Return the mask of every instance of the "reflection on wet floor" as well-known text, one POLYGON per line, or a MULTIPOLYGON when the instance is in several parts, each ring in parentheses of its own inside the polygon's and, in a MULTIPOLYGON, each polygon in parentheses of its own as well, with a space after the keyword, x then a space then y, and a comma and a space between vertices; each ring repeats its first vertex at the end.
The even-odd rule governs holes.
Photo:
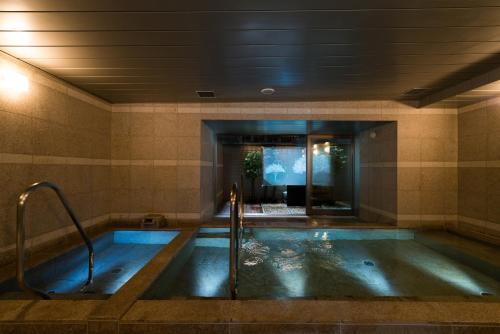
MULTIPOLYGON (((358 298, 392 296, 413 297, 466 297, 493 298, 500 295, 500 283, 499 279, 444 254, 415 239, 413 232, 401 230, 308 230, 248 228, 245 232, 240 254, 239 286, 238 293, 239 298, 337 298, 354 297, 358 298)), ((199 242, 171 285, 165 292, 152 294, 151 299, 194 297, 228 297, 228 260, 229 254, 228 239, 214 237, 212 242, 199 242)), ((490 268, 492 273, 499 268, 490 268)))

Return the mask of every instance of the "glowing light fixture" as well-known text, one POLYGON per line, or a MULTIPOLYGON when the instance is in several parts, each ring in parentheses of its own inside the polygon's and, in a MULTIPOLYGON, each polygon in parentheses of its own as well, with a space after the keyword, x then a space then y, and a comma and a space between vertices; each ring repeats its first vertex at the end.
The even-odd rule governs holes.
POLYGON ((324 152, 329 154, 330 152, 330 141, 329 143, 328 141, 324 143, 324 152))
POLYGON ((28 45, 31 39, 29 28, 26 22, 23 17, 14 14, 7 17, 0 25, 1 30, 3 31, 1 35, 5 42, 10 45, 28 45))
POLYGON ((14 95, 27 92, 29 89, 29 81, 27 77, 11 69, 5 68, 0 70, 0 91, 14 95))

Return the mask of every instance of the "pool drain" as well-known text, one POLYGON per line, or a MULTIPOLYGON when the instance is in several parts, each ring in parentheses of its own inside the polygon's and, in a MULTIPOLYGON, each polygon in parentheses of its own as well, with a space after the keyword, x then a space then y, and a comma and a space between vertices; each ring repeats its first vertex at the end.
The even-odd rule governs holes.
POLYGON ((489 292, 481 292, 481 296, 492 296, 493 294, 489 292))
POLYGON ((123 270, 120 268, 116 268, 118 269, 113 269, 112 272, 113 274, 117 274, 121 272, 123 270))
POLYGON ((362 262, 364 263, 364 264, 368 266, 374 266, 374 263, 372 261, 366 260, 362 262))

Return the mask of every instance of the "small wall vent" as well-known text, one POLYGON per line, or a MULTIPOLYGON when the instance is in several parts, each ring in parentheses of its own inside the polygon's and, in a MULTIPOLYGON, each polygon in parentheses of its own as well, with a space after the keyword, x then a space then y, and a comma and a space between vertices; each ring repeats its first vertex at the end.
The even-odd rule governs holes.
POLYGON ((200 98, 215 98, 215 92, 213 91, 196 91, 196 92, 200 98))

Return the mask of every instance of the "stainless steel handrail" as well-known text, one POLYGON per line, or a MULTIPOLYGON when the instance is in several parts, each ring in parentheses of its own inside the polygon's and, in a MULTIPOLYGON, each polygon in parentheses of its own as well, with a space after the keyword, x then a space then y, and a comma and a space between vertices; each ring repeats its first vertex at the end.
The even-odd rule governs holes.
POLYGON ((238 281, 238 261, 239 239, 239 221, 238 216, 239 212, 238 201, 238 188, 236 183, 234 183, 231 190, 230 197, 230 247, 229 280, 229 284, 231 296, 232 299, 236 299, 237 295, 238 281))
POLYGON ((244 207, 244 176, 245 175, 241 174, 240 183, 239 206, 239 222, 240 228, 242 231, 243 227, 244 215, 245 212, 244 207))
POLYGON ((16 275, 17 285, 23 290, 29 293, 33 293, 45 299, 50 299, 50 297, 45 293, 29 286, 25 281, 24 269, 25 251, 25 207, 27 200, 32 193, 38 189, 43 188, 47 188, 51 189, 55 192, 65 208, 85 243, 88 249, 88 279, 80 291, 85 291, 90 287, 93 282, 94 258, 94 252, 92 243, 83 228, 66 198, 58 186, 50 182, 43 181, 31 185, 19 196, 17 206, 17 227, 16 254, 17 258, 16 275))

